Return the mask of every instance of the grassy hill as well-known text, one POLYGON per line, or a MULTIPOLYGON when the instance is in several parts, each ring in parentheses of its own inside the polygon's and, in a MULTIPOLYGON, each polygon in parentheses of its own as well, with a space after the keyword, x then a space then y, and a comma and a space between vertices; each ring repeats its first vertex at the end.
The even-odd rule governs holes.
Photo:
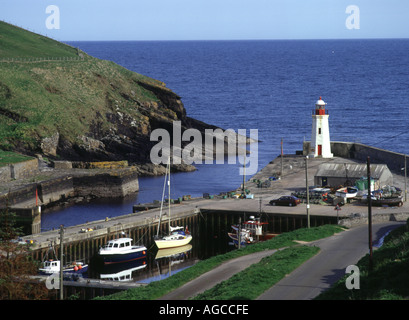
POLYGON ((128 70, 110 61, 101 60, 87 55, 72 47, 0 21, 0 149, 18 151, 28 154, 40 153, 47 156, 72 160, 129 160, 139 162, 146 162, 150 148, 149 134, 157 127, 168 127, 172 120, 181 120, 185 128, 190 127, 193 120, 186 117, 186 112, 179 96, 170 90, 161 82, 128 70), (53 60, 49 57, 58 58, 64 60, 53 60))
POLYGON ((0 21, 0 57, 4 58, 31 57, 36 57, 40 58, 47 57, 73 57, 77 56, 77 49, 70 47, 52 39, 39 35, 0 21))

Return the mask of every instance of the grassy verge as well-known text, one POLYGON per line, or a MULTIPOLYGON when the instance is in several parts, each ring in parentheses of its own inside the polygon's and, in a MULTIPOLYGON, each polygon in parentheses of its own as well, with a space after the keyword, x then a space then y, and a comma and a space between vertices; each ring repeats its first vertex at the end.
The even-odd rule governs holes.
POLYGON ((359 269, 359 278, 360 289, 346 289, 346 279, 352 275, 347 275, 338 281, 333 287, 326 291, 315 299, 320 300, 407 300, 409 296, 409 219, 407 224, 391 232, 385 239, 382 247, 374 251, 373 256, 373 269, 369 272, 369 255, 367 255, 360 260, 357 265, 359 269))
POLYGON ((324 226, 307 229, 306 228, 300 229, 290 232, 284 233, 268 241, 262 242, 243 248, 239 250, 235 250, 225 254, 215 256, 205 260, 200 261, 193 266, 163 280, 150 283, 149 285, 143 287, 135 288, 108 296, 97 298, 103 300, 151 300, 156 299, 164 295, 188 282, 209 271, 226 261, 255 252, 293 246, 297 244, 295 241, 312 241, 327 237, 343 230, 341 227, 334 225, 326 225, 324 226))
POLYGON ((253 265, 223 282, 195 297, 194 300, 251 300, 255 299, 306 261, 319 252, 319 247, 298 246, 288 248, 277 252, 270 256, 264 258, 258 263, 253 265))

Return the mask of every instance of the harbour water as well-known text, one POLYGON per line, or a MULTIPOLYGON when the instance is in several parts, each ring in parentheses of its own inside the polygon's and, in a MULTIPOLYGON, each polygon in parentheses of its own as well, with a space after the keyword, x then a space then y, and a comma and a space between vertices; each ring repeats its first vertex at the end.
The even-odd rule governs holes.
MULTIPOLYGON (((95 57, 111 60, 131 70, 162 81, 181 97, 189 116, 226 129, 257 129, 260 141, 258 148, 258 164, 259 170, 279 154, 282 138, 285 153, 292 153, 301 149, 303 140, 311 139, 311 111, 317 99, 322 96, 329 112, 331 140, 346 141, 356 141, 397 152, 408 153, 409 137, 408 124, 409 98, 407 88, 409 81, 409 54, 409 40, 392 39, 388 40, 318 40, 264 41, 166 41, 126 42, 69 42, 95 57)), ((137 195, 122 200, 96 201, 43 213, 43 229, 57 227, 61 224, 70 225, 130 213, 133 205, 160 199, 163 185, 163 177, 140 178, 140 191, 137 195)), ((198 165, 198 171, 191 173, 180 173, 172 175, 172 198, 184 195, 200 196, 204 193, 216 194, 237 188, 242 181, 238 163, 233 165, 224 164, 198 165)))

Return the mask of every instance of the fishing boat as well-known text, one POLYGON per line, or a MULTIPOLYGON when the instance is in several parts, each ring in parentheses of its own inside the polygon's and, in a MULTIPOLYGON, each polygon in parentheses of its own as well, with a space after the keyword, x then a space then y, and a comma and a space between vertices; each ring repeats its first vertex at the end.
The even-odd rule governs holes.
POLYGON ((192 236, 188 230, 187 225, 186 227, 180 226, 172 227, 170 224, 171 220, 170 189, 170 157, 166 168, 164 185, 163 190, 159 221, 158 222, 158 226, 157 233, 154 239, 156 246, 160 249, 170 248, 182 246, 187 245, 192 240, 192 236), (165 236, 160 237, 159 232, 161 224, 163 210, 164 196, 165 195, 166 183, 168 187, 168 214, 169 234, 165 236))
MULTIPOLYGON (((49 275, 60 272, 60 261, 51 259, 43 262, 43 266, 39 269, 40 274, 45 275, 49 275)), ((88 268, 88 264, 86 264, 82 262, 74 262, 70 264, 69 265, 63 266, 63 274, 82 274, 87 272, 88 268)))
POLYGON ((255 242, 254 238, 250 236, 249 230, 240 230, 237 228, 236 230, 232 225, 233 230, 235 230, 235 232, 229 232, 228 235, 232 241, 234 245, 238 246, 240 240, 240 245, 243 246, 250 244, 255 242), (239 234, 240 232, 240 237, 238 236, 239 234))
POLYGON ((245 221, 242 225, 232 225, 233 232, 229 232, 228 235, 232 239, 234 244, 238 245, 239 241, 238 236, 240 233, 240 244, 243 245, 250 244, 259 241, 264 241, 272 238, 278 235, 275 233, 269 233, 265 228, 268 224, 268 222, 261 222, 259 218, 255 219, 252 215, 249 220, 245 221))
MULTIPOLYGON (((371 204, 374 206, 392 206, 390 207, 395 206, 399 207, 403 206, 403 197, 401 196, 397 196, 387 197, 374 195, 374 193, 371 193, 371 204)), ((360 200, 360 203, 364 204, 368 204, 368 198, 367 194, 364 194, 360 200)))
MULTIPOLYGON (((61 269, 61 261, 56 258, 57 256, 53 245, 50 242, 49 248, 45 256, 40 268, 38 270, 41 275, 51 275, 56 273, 60 273, 61 269)), ((62 270, 64 275, 72 274, 76 274, 80 275, 87 272, 88 268, 88 264, 81 262, 73 262, 62 266, 62 270)))
POLYGON ((103 260, 104 264, 111 264, 127 262, 146 258, 147 250, 146 246, 140 245, 132 245, 133 239, 129 238, 120 238, 108 241, 107 244, 99 249, 98 256, 103 260))

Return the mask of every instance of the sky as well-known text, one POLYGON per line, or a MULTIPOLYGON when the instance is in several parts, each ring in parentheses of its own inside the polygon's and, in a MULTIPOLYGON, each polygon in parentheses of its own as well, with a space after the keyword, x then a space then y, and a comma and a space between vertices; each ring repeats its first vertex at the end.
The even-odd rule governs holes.
POLYGON ((365 38, 409 38, 409 0, 403 0, 114 0, 0 0, 0 20, 13 24, 60 41, 144 40, 230 40, 275 39, 342 39, 365 38))

